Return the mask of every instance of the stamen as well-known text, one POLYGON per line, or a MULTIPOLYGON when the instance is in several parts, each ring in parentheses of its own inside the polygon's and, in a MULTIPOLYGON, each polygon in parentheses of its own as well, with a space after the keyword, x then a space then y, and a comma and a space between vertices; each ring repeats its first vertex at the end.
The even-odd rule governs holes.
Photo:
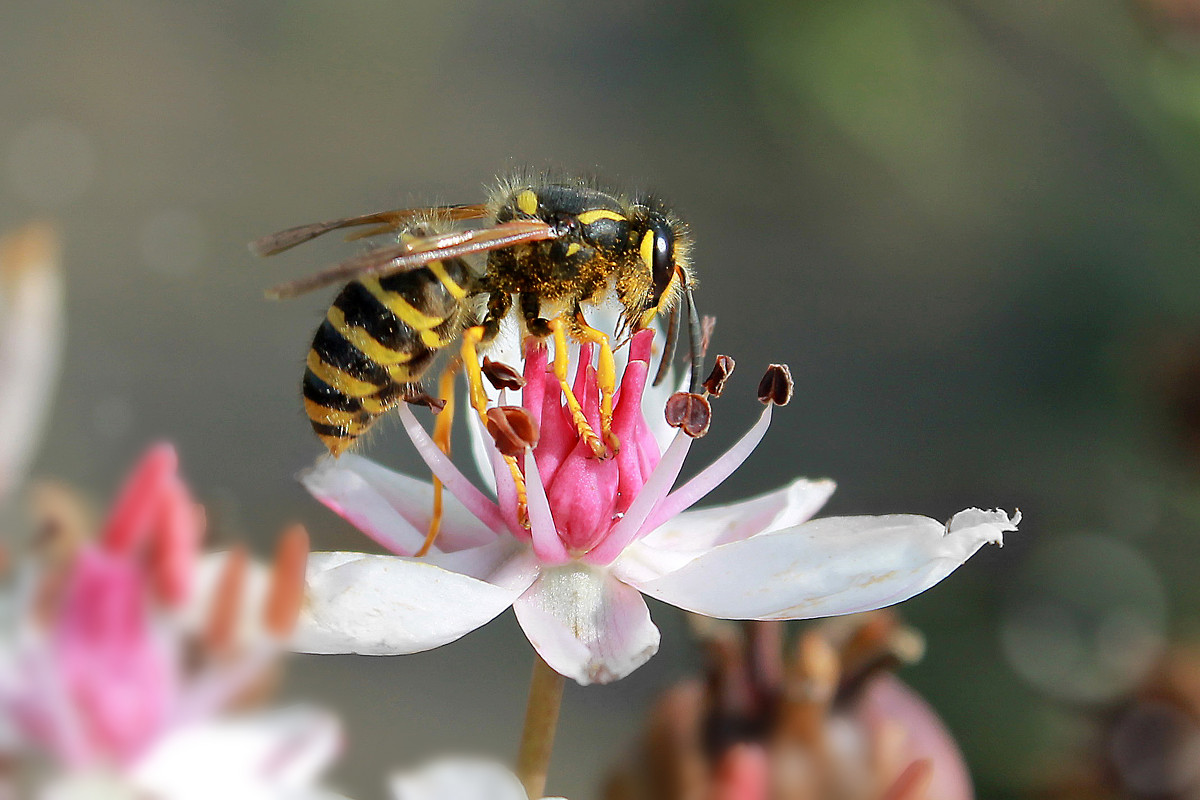
POLYGON ((591 564, 610 564, 639 535, 648 516, 663 502, 678 476, 693 440, 681 431, 676 435, 625 515, 610 531, 600 543, 583 558, 591 564))
POLYGON ((430 409, 435 414, 440 414, 447 402, 442 398, 434 397, 424 392, 414 392, 404 397, 404 401, 409 404, 426 407, 430 409))
POLYGON ((267 631, 279 639, 285 639, 290 636, 297 622, 304 600, 306 568, 310 547, 309 534, 302 524, 296 523, 284 531, 277 547, 264 612, 264 625, 267 631))
POLYGON ((527 450, 524 457, 525 472, 528 495, 528 508, 530 528, 534 553, 543 564, 552 565, 566 563, 570 558, 562 541, 558 534, 546 493, 532 451, 527 450))
POLYGON ((768 405, 772 404, 782 406, 787 405, 793 395, 793 382, 788 365, 784 364, 772 364, 768 368, 760 382, 758 389, 758 397, 761 402, 768 405))
POLYGON ((239 611, 243 604, 243 598, 248 562, 248 554, 244 546, 238 546, 229 552, 217 582, 213 596, 213 601, 204 630, 202 639, 207 650, 217 654, 225 653, 232 647, 235 639, 239 611))
POLYGON ((485 355, 481 370, 484 377, 498 390, 506 389, 515 391, 524 387, 526 383, 525 378, 514 368, 506 364, 493 361, 485 355))
POLYGON ((750 455, 764 436, 770 424, 772 405, 768 404, 753 427, 723 455, 681 487, 665 497, 645 522, 638 534, 638 538, 652 531, 669 519, 682 512, 704 497, 733 473, 750 455))
POLYGON ((714 397, 720 397, 725 387, 727 381, 734 371, 735 365, 734 359, 727 355, 717 355, 713 370, 703 384, 704 389, 714 397))
POLYGON ((402 404, 399 408, 399 416, 418 453, 432 471, 467 509, 495 532, 507 527, 499 507, 470 482, 438 448, 407 405, 402 404))
POLYGON ((709 430, 712 414, 710 404, 703 395, 679 391, 668 399, 664 412, 668 425, 680 429, 691 438, 702 438, 709 430))
POLYGON ((487 413, 487 431, 494 441, 498 450, 505 456, 516 457, 522 454, 525 450, 536 446, 539 438, 538 426, 530 413, 520 406, 503 406, 489 409, 487 413))

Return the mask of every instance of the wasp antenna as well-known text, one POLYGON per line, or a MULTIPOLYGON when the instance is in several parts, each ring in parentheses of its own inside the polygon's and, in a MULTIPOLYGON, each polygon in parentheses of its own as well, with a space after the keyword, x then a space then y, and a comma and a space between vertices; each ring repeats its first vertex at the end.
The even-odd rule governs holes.
POLYGON ((690 284, 686 283, 685 276, 684 291, 688 309, 689 344, 690 362, 690 390, 693 394, 697 394, 701 391, 704 371, 704 349, 702 343, 703 338, 701 322, 695 303, 693 290, 690 284))
POLYGON ((677 304, 669 312, 665 341, 660 363, 653 382, 654 387, 660 385, 665 378, 673 361, 678 339, 680 316, 679 308, 677 304))

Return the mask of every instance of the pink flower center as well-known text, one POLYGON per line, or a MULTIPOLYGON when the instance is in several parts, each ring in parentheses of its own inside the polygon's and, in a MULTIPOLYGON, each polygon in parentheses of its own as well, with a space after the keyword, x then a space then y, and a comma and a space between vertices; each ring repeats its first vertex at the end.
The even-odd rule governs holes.
POLYGON ((78 555, 51 637, 51 653, 68 703, 74 708, 82 736, 92 752, 119 763, 127 762, 142 752, 163 730, 177 693, 176 664, 169 643, 155 633, 149 614, 150 587, 140 565, 130 558, 89 547, 78 555))
MULTIPOLYGON (((558 381, 548 363, 547 349, 539 342, 530 342, 526 352, 522 404, 538 423, 541 434, 533 455, 553 513, 556 532, 569 554, 583 555, 603 542, 634 501, 662 456, 642 412, 642 396, 647 380, 654 332, 646 329, 634 335, 629 345, 629 359, 614 397, 612 427, 621 444, 617 455, 599 460, 580 437, 558 381)), ((592 346, 582 345, 579 351, 579 362, 572 389, 594 431, 601 431, 600 407, 601 393, 592 359, 592 346)))

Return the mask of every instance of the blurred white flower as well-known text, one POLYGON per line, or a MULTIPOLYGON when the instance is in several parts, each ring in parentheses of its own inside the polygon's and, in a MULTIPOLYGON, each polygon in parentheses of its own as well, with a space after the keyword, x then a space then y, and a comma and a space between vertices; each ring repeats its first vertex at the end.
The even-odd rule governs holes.
POLYGON ((60 267, 60 241, 53 227, 43 222, 26 226, 0 239, 0 420, 4 421, 4 432, 0 439, 0 501, 10 494, 21 480, 42 433, 50 409, 53 388, 59 372, 64 330, 63 289, 60 267))

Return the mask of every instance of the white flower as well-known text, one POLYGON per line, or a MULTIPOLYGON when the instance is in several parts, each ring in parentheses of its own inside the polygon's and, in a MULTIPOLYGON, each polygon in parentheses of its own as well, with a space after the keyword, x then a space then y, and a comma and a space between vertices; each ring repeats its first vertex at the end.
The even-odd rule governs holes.
POLYGON ((4 499, 19 484, 40 437, 51 406, 50 397, 59 372, 64 325, 62 277, 59 264, 60 244, 55 230, 47 224, 30 224, 0 239, 0 417, 4 422, 4 435, 0 437, 0 499, 4 499))
MULTIPOLYGON (((582 684, 611 682, 630 673, 658 651, 659 639, 642 594, 700 614, 731 619, 800 619, 866 611, 899 602, 937 584, 987 542, 999 542, 1020 520, 1001 511, 965 510, 945 524, 921 516, 839 517, 809 521, 835 488, 831 481, 798 479, 779 490, 736 504, 688 511, 746 459, 767 431, 773 411, 770 402, 752 429, 722 457, 678 489, 671 492, 692 440, 662 423, 666 392, 645 388, 653 334, 643 330, 630 343, 612 418, 621 451, 611 459, 596 459, 578 436, 542 347, 532 347, 525 361, 521 404, 540 429, 540 440, 519 459, 528 493, 528 530, 521 525, 515 485, 507 464, 473 418, 475 452, 495 500, 473 486, 439 450, 406 405, 399 410, 403 424, 421 456, 450 492, 439 538, 427 558, 415 558, 430 518, 432 485, 391 471, 355 455, 323 460, 301 477, 311 494, 397 556, 339 552, 313 554, 309 561, 307 599, 293 647, 305 653, 412 654, 443 645, 482 625, 512 605, 532 645, 552 668, 582 684)), ((598 392, 589 354, 578 373, 576 393, 594 421, 598 392)))
MULTIPOLYGON (((392 800, 529 800, 527 793, 518 779, 504 766, 488 760, 465 758, 446 758, 432 763, 417 770, 395 776, 391 782, 392 800)), ((561 797, 542 800, 565 800, 561 797)))

